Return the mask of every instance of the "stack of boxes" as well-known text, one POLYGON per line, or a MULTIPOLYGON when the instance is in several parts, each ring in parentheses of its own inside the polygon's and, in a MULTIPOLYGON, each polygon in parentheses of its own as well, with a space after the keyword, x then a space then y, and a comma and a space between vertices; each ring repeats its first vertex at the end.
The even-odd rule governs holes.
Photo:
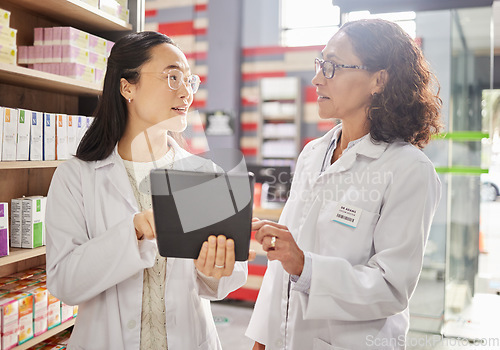
MULTIPOLYGON (((71 319, 77 315, 78 307, 66 305, 48 292, 46 285, 46 274, 44 268, 34 268, 15 274, 0 278, 0 321, 1 349, 10 349, 27 341, 66 321, 71 319)), ((42 344, 37 344, 36 349, 49 349, 43 346, 62 344, 58 349, 65 349, 69 336, 67 332, 56 337, 57 338, 48 339, 42 344)))
POLYGON ((46 72, 65 76, 91 83, 96 83, 101 84, 104 78, 104 74, 107 64, 107 59, 114 43, 105 39, 96 36, 72 27, 48 27, 46 28, 34 28, 34 46, 18 46, 18 65, 26 65, 30 68, 46 72))
POLYGON ((93 117, 40 112, 23 109, 19 109, 4 107, 0 107, 0 161, 53 160, 63 160, 68 159, 76 153, 77 147, 86 131, 93 121, 93 117))
POLYGON ((17 30, 10 28, 10 12, 2 9, 0 9, 0 63, 16 64, 17 53, 16 42, 17 30))
POLYGON ((112 16, 128 22, 129 20, 128 0, 80 0, 89 5, 99 9, 111 15, 112 16))

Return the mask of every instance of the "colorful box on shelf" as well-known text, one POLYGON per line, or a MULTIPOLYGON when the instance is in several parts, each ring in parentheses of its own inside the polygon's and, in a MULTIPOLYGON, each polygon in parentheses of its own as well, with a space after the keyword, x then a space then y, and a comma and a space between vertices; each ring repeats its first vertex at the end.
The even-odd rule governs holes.
POLYGON ((39 161, 43 160, 43 112, 30 111, 31 128, 30 139, 29 156, 29 160, 35 161, 39 161))
POLYGON ((29 160, 30 141, 31 127, 31 120, 30 111, 23 109, 18 109, 18 120, 17 135, 16 156, 16 160, 20 161, 24 161, 29 160))
POLYGON ((37 336, 47 331, 48 327, 47 310, 48 312, 48 290, 38 285, 33 285, 33 286, 26 288, 26 292, 32 293, 34 298, 33 309, 33 319, 34 317, 33 330, 34 336, 37 336))
POLYGON ((16 292, 11 292, 3 296, 6 297, 16 299, 18 302, 18 330, 17 334, 18 338, 18 343, 22 344, 29 340, 33 338, 33 294, 22 291, 18 291, 16 292))
POLYGON ((89 33, 80 30, 72 27, 61 27, 61 45, 67 45, 79 47, 88 50, 89 48, 89 33))
POLYGON ((128 22, 129 20, 128 0, 99 0, 99 9, 115 17, 128 22))
POLYGON ((14 47, 16 46, 16 42, 17 30, 4 25, 0 24, 0 44, 3 45, 7 46, 14 47))
POLYGON ((84 49, 77 46, 69 45, 62 45, 61 52, 61 63, 78 63, 84 65, 89 65, 89 53, 88 49, 84 49))
POLYGON ((53 113, 44 113, 43 116, 43 160, 56 160, 56 115, 53 113))
POLYGON ((44 40, 45 28, 39 27, 35 28, 34 29, 34 45, 36 46, 40 46, 44 45, 44 40))
POLYGON ((0 116, 3 120, 3 126, 2 149, 2 154, 1 161, 12 161, 16 160, 16 153, 17 145, 16 141, 17 137, 17 123, 18 113, 17 109, 10 108, 4 107, 0 107, 0 116))
POLYGON ((98 8, 99 2, 99 0, 80 0, 83 2, 91 6, 98 8))
POLYGON ((107 58, 105 55, 101 55, 94 52, 89 52, 89 65, 92 67, 97 68, 104 71, 107 67, 107 58))
POLYGON ((13 46, 8 46, 0 44, 0 63, 13 64, 14 66, 17 62, 17 47, 13 46))
POLYGON ((10 24, 10 11, 8 11, 4 9, 0 9, 0 24, 3 25, 9 26, 10 24))
POLYGON ((62 63, 60 67, 61 69, 60 74, 65 76, 79 80, 85 81, 90 83, 94 83, 95 79, 95 69, 89 66, 76 63, 62 63))
POLYGON ((76 116, 68 115, 67 118, 67 140, 68 156, 70 157, 76 154, 76 150, 78 145, 77 143, 77 139, 76 134, 77 136, 78 122, 78 117, 76 116))
POLYGON ((51 329, 61 324, 61 303, 59 299, 54 296, 49 292, 48 297, 48 329, 51 329))
POLYGON ((18 345, 19 312, 19 303, 17 299, 10 297, 6 297, 4 293, 4 295, 0 296, 0 322, 1 344, 1 349, 10 349, 18 345))
POLYGON ((0 256, 5 256, 9 255, 9 219, 8 202, 0 202, 0 256))
POLYGON ((45 227, 45 217, 46 197, 40 196, 32 196, 23 198, 22 207, 22 224, 21 247, 24 248, 34 248, 42 246, 44 241, 45 227))
POLYGON ((107 40, 103 38, 90 34, 89 35, 89 51, 92 52, 102 55, 106 56, 107 54, 107 40))
POLYGON ((61 160, 69 159, 68 144, 68 130, 67 132, 68 124, 68 116, 65 114, 57 114, 56 117, 56 159, 61 160))

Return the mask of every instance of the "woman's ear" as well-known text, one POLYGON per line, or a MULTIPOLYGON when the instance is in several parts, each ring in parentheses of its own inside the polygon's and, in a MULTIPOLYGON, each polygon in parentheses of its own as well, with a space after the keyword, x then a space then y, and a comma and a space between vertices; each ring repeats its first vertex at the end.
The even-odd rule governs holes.
POLYGON ((121 78, 120 81, 120 92, 123 97, 127 100, 133 100, 135 91, 135 85, 130 83, 125 78, 121 78))
POLYGON ((374 77, 375 81, 374 87, 372 91, 372 95, 375 94, 379 94, 383 92, 388 82, 389 77, 387 71, 385 70, 381 70, 376 72, 374 77))

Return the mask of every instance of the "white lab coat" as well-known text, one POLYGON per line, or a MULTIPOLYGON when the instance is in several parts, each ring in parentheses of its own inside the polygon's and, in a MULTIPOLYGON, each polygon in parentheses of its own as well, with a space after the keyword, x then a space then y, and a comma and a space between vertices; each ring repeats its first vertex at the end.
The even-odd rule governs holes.
MULTIPOLYGON (((155 239, 137 241, 132 217, 139 210, 123 163, 116 149, 107 159, 94 162, 86 162, 73 158, 58 167, 53 177, 48 196, 46 217, 47 235, 47 281, 50 292, 67 304, 79 306, 79 311, 68 349, 105 350, 137 350, 140 345, 141 312, 143 288, 143 270, 153 266, 157 247, 155 239)), ((198 276, 193 260, 187 259, 167 258, 165 295, 167 340, 169 350, 206 349, 221 349, 211 311, 209 299, 221 299, 245 283, 247 274, 247 262, 237 262, 232 275, 221 279, 217 291, 212 291, 198 276)), ((207 171, 214 170, 213 163, 202 158, 191 156, 171 139, 175 148, 176 160, 183 158, 187 159, 176 169, 207 171)))
POLYGON ((405 142, 383 143, 374 144, 368 136, 355 145, 321 175, 320 170, 328 145, 338 125, 324 136, 307 144, 298 159, 290 196, 279 222, 287 226, 301 249, 312 254, 312 273, 309 294, 295 290, 293 281, 288 298, 289 277, 278 260, 269 263, 246 335, 255 340, 266 345, 266 350, 276 350, 403 349, 409 325, 408 302, 415 288, 421 269, 425 247, 432 219, 440 198, 440 182, 430 161, 419 149, 405 142), (333 221, 338 202, 362 209, 362 213, 355 229, 333 221))

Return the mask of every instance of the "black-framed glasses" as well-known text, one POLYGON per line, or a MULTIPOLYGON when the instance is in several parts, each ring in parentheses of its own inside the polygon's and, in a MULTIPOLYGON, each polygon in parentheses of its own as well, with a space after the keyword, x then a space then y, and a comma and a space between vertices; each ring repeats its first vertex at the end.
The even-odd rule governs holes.
POLYGON ((368 67, 364 66, 356 65, 352 65, 336 64, 331 61, 324 60, 322 59, 316 58, 315 61, 315 73, 317 74, 319 71, 321 69, 325 78, 329 79, 333 78, 336 68, 344 68, 355 69, 368 70, 368 67))
POLYGON ((183 72, 177 69, 171 69, 160 73, 148 72, 141 72, 141 74, 155 74, 159 75, 161 80, 166 80, 170 89, 174 90, 178 90, 181 86, 181 84, 185 84, 185 86, 189 88, 194 95, 198 91, 201 81, 200 77, 197 75, 190 75, 186 77, 183 72))

